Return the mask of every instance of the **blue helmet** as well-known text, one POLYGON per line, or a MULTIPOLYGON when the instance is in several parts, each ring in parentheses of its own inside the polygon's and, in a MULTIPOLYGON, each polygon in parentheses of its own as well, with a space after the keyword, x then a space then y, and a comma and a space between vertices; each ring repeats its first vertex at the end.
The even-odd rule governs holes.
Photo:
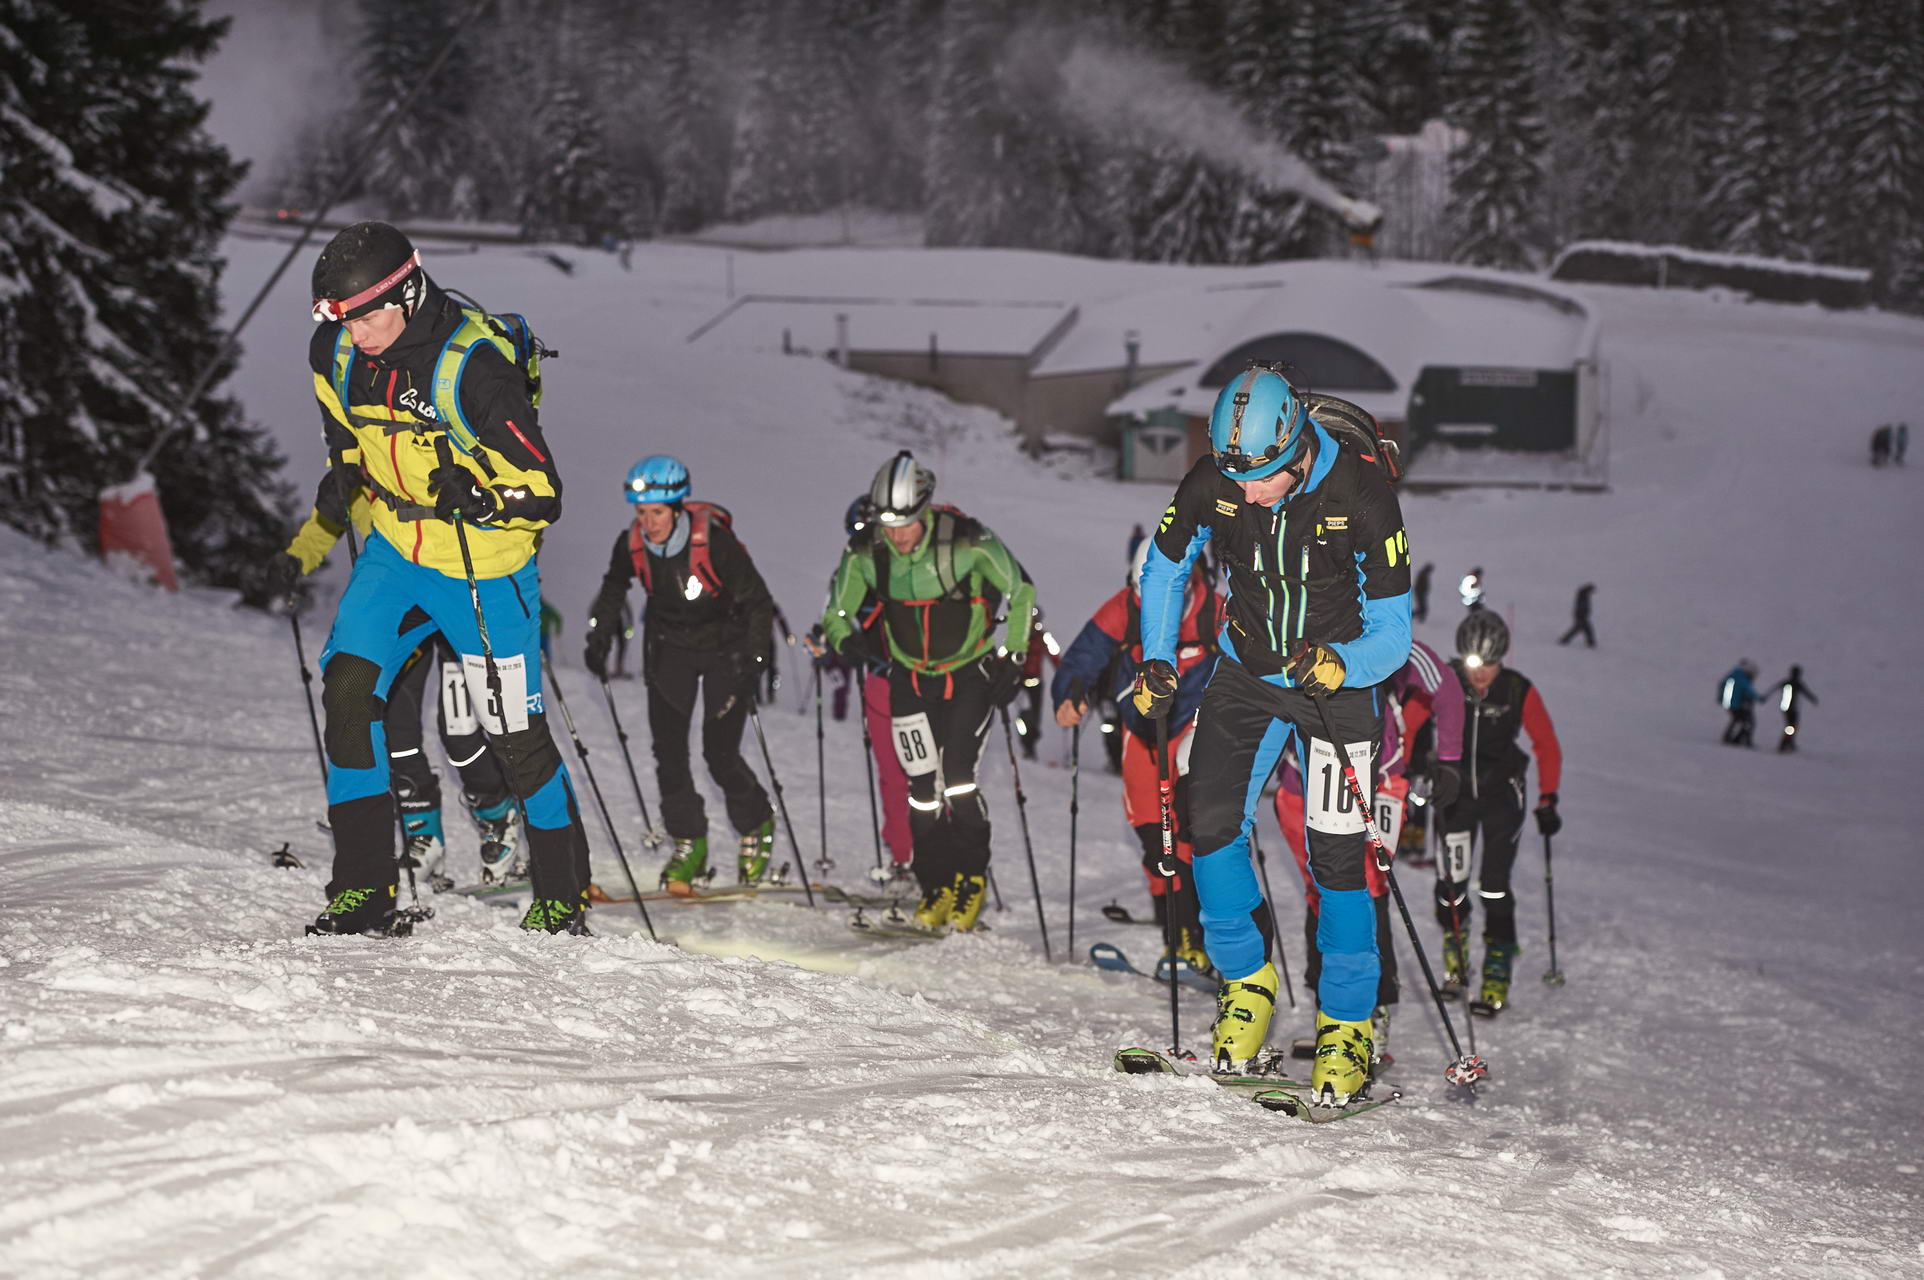
POLYGON ((1307 409, 1286 378, 1272 369, 1254 366, 1237 375, 1217 397, 1210 418, 1210 443, 1220 472, 1236 481, 1253 481, 1269 477, 1300 460, 1307 447, 1309 436, 1307 409))
POLYGON ((645 503, 671 504, 684 501, 690 493, 690 472, 679 459, 668 455, 652 455, 637 462, 628 473, 624 491, 628 502, 639 505, 645 503))

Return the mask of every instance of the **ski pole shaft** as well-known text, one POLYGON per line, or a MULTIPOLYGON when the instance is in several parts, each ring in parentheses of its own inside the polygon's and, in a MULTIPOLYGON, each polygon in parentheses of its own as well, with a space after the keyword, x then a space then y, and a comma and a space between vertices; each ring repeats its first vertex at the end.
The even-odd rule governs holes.
POLYGON ((1165 872, 1165 906, 1164 917, 1165 947, 1170 959, 1169 1006, 1171 1025, 1171 1056, 1179 1060, 1185 1057, 1180 1045, 1179 985, 1175 966, 1177 961, 1174 904, 1171 898, 1177 862, 1174 839, 1173 795, 1169 764, 1167 715, 1155 718, 1157 776, 1161 834, 1162 858, 1158 870, 1165 872))
POLYGON ((1263 855, 1252 826, 1251 841, 1251 853, 1257 865, 1262 881, 1264 895, 1272 923, 1272 932, 1275 936, 1277 957, 1291 1009, 1298 1007, 1287 962, 1286 950, 1275 906, 1275 900, 1267 872, 1266 859, 1263 855))
POLYGON ((552 692, 576 751, 615 853, 635 897, 635 901, 651 940, 659 941, 651 920, 638 883, 623 849, 609 810, 588 758, 588 750, 581 738, 566 704, 552 665, 544 655, 543 660, 548 689, 552 692))
POLYGON ((863 751, 868 783, 868 799, 874 844, 875 866, 878 871, 883 867, 883 848, 877 801, 877 779, 872 737, 869 727, 868 714, 869 707, 865 673, 856 673, 853 678, 860 696, 863 751))
POLYGON ((1471 1084, 1487 1073, 1487 1067, 1473 1054, 1465 1055, 1447 1011, 1432 969, 1408 909, 1394 870, 1392 856, 1370 816, 1373 808, 1364 795, 1346 747, 1336 735, 1325 700, 1320 696, 1309 699, 1317 706, 1325 736, 1341 763, 1343 778, 1360 815, 1364 818, 1366 838, 1385 876, 1417 956, 1438 1013, 1457 1057, 1446 1070, 1446 1078, 1457 1084, 1471 1084))
POLYGON ((1026 796, 1023 789, 1014 744, 1014 735, 1009 714, 1005 705, 999 708, 1012 772, 1020 825, 1023 837, 1028 867, 1046 959, 1053 960, 1048 929, 1039 887, 1039 881, 1026 813, 1026 796))
POLYGON ((803 858, 786 805, 783 789, 772 762, 772 758, 755 702, 750 698, 748 702, 749 712, 775 795, 776 803, 790 844, 796 870, 802 881, 809 906, 813 909, 816 905, 808 868, 803 858))
POLYGON ((1079 719, 1071 733, 1071 785, 1069 809, 1070 819, 1069 846, 1069 886, 1067 940, 1067 954, 1074 956, 1074 926, 1076 907, 1077 873, 1077 841, 1079 806, 1079 751, 1081 724, 1079 719))
POLYGON ((643 844, 647 847, 653 847, 661 843, 644 796, 629 746, 629 740, 622 725, 609 682, 604 675, 599 681, 607 708, 643 820, 643 844))
POLYGON ((818 799, 818 836, 824 864, 829 860, 826 824, 825 742, 824 738, 822 682, 820 665, 816 664, 813 673, 816 745, 817 749, 818 799))
POLYGON ((303 639, 298 614, 290 611, 289 617, 304 689, 312 734, 324 788, 328 777, 327 762, 312 690, 313 676, 305 659, 303 639))
POLYGON ((1546 904, 1548 915, 1549 947, 1550 966, 1543 976, 1544 983, 1555 986, 1564 984, 1564 976, 1557 962, 1556 951, 1556 928, 1552 868, 1552 839, 1546 833, 1543 837, 1546 904))

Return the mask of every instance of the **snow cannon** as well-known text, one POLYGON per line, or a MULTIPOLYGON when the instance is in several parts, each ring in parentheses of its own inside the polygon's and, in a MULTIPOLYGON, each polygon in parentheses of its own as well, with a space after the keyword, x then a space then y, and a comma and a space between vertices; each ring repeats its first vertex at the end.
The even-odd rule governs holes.
POLYGON ((1339 215, 1354 236, 1372 237, 1384 220, 1384 211, 1371 202, 1341 196, 1336 203, 1334 211, 1339 215))

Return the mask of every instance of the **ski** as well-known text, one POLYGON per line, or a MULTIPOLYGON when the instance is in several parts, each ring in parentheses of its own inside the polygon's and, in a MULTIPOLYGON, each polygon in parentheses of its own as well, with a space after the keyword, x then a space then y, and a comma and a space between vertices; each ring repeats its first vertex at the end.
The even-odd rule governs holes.
POLYGON ((1480 999, 1471 1001, 1466 1005, 1471 1015, 1484 1019, 1493 1019, 1505 1008, 1505 1004, 1501 1002, 1487 1002, 1480 999))
MULTIPOLYGON (((1089 956, 1092 963, 1106 971, 1127 973, 1146 978, 1152 976, 1136 967, 1121 950, 1112 944, 1099 942, 1091 946, 1089 956)), ((1214 995, 1219 991, 1219 984, 1215 979, 1200 973, 1184 961, 1177 960, 1174 964, 1178 981, 1188 987, 1214 995)), ((1154 980, 1167 982, 1170 963, 1168 956, 1159 960, 1154 980)))
POLYGON ((284 842, 280 848, 271 854, 271 866, 278 868, 304 869, 304 864, 299 857, 292 853, 290 843, 284 842))
POLYGON ((1199 1076, 1246 1095, 1265 1109, 1312 1123, 1326 1123, 1359 1115, 1396 1101, 1402 1094, 1395 1088, 1334 1107, 1312 1102, 1307 1085, 1290 1079, 1279 1071, 1284 1056, 1277 1052, 1257 1061, 1262 1065, 1256 1072, 1233 1075, 1217 1073, 1200 1068, 1189 1069, 1178 1065, 1162 1054, 1142 1048, 1124 1048, 1115 1055, 1114 1069, 1127 1074, 1163 1074, 1199 1076))
POLYGON ((508 905, 512 900, 532 893, 532 882, 525 878, 492 883, 485 882, 453 889, 455 895, 475 898, 496 905, 508 905))
POLYGON ((873 894, 852 892, 838 885, 817 886, 826 900, 837 904, 863 908, 887 908, 919 899, 919 890, 906 890, 899 894, 873 894))
POLYGON ((1135 916, 1125 907, 1118 902, 1112 902, 1101 908, 1102 915, 1111 922, 1127 925, 1157 927, 1156 921, 1135 916))
MULTIPOLYGON (((949 930, 931 930, 915 922, 912 917, 893 912, 878 918, 869 918, 864 908, 858 907, 847 923, 850 930, 862 936, 920 942, 934 942, 950 936, 949 930)), ((987 925, 978 924, 977 932, 987 932, 987 925)))

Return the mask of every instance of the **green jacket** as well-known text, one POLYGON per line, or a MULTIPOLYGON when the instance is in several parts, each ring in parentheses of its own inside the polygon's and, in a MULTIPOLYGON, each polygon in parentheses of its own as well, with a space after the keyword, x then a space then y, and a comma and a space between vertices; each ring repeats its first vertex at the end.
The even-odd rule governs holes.
POLYGON ((871 528, 851 539, 833 578, 822 625, 828 643, 837 648, 858 626, 857 612, 871 595, 880 601, 890 659, 916 674, 940 676, 994 651, 996 605, 1007 604, 1006 647, 1018 659, 1026 655, 1032 630, 1036 592, 1019 563, 995 535, 973 519, 943 508, 933 508, 921 518, 925 534, 908 555, 897 553, 885 534, 871 528))

